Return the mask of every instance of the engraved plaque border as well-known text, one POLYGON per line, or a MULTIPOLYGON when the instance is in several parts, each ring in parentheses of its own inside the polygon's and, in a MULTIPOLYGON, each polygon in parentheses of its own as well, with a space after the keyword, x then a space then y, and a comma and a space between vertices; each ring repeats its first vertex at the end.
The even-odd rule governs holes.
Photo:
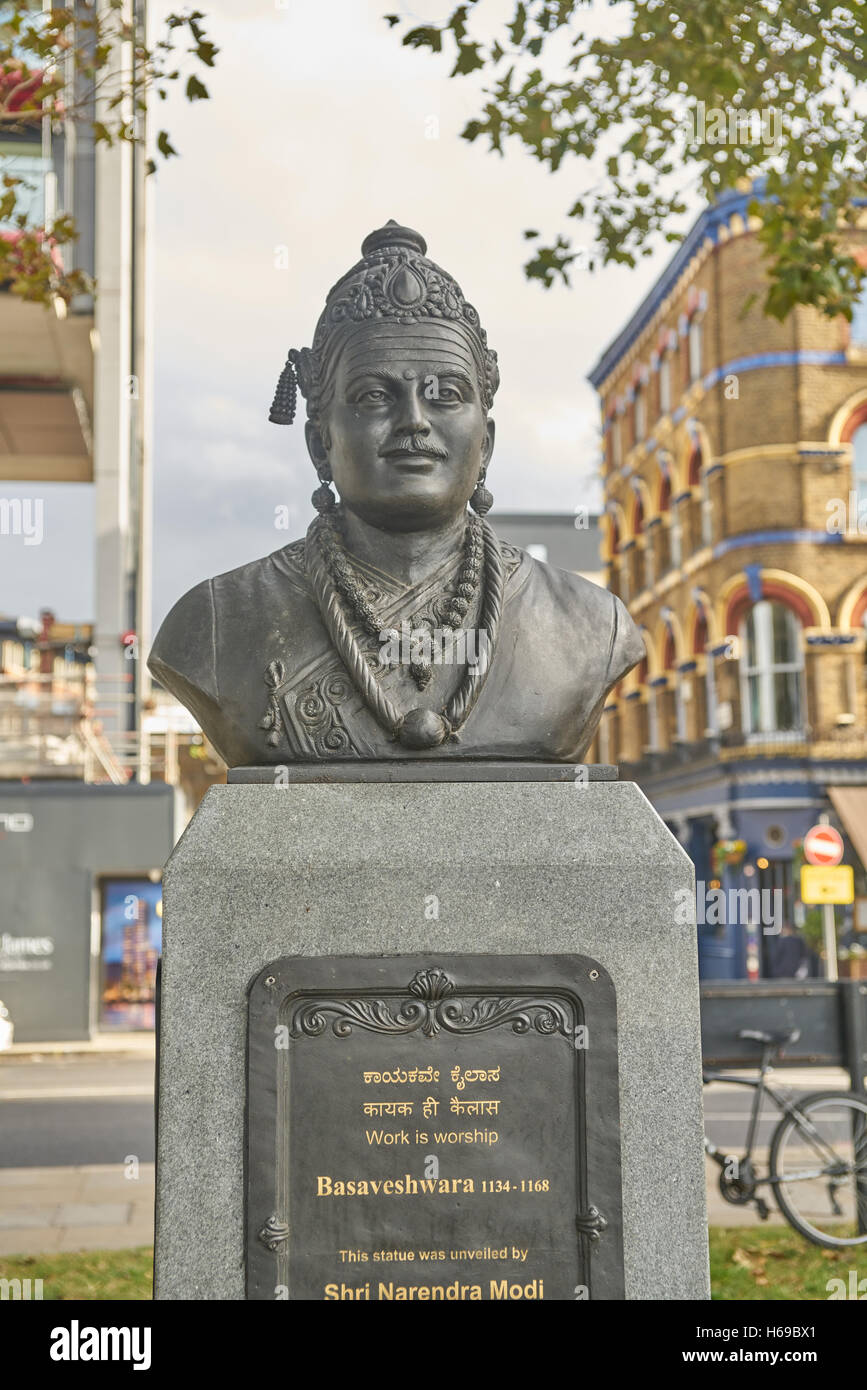
POLYGON ((297 1036, 317 1037, 330 1030, 338 1037, 354 1028, 394 1037, 441 1030, 465 1034, 509 1025, 515 1033, 553 1034, 585 1024, 590 1048, 574 1048, 574 1109, 577 1162, 575 1176, 576 1244, 580 1282, 587 1286, 590 1300, 624 1299, 616 1002, 613 981, 600 963, 584 955, 476 955, 446 952, 374 956, 281 957, 262 967, 249 988, 245 1157, 246 1299, 274 1301, 277 1286, 288 1286, 291 1232, 288 1082, 293 1050, 275 1047, 276 1028, 292 1019, 297 1036))

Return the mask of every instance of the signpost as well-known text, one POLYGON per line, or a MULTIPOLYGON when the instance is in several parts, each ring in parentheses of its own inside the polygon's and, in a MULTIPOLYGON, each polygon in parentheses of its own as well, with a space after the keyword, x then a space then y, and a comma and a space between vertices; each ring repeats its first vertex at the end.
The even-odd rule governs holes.
POLYGON ((831 825, 819 824, 809 830, 804 839, 804 855, 809 865, 824 866, 835 866, 841 863, 844 849, 842 837, 831 825))
POLYGON ((804 854, 808 863, 801 868, 801 899, 806 904, 823 904, 823 927, 826 961, 826 972, 828 980, 836 980, 838 976, 834 905, 854 902, 854 875, 851 866, 841 866, 844 848, 842 837, 827 821, 826 815, 820 824, 812 827, 804 837, 804 854))
POLYGON ((827 905, 852 903, 854 899, 854 872, 852 867, 848 865, 825 867, 810 865, 804 865, 801 870, 801 898, 804 903, 812 905, 818 904, 827 905))

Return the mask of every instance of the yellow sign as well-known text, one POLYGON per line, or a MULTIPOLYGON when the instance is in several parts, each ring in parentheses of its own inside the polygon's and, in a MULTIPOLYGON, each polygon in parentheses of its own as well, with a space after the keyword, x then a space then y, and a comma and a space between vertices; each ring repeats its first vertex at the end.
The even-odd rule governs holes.
POLYGON ((847 904, 854 902, 854 873, 851 865, 827 866, 803 865, 801 869, 801 899, 806 904, 847 904))

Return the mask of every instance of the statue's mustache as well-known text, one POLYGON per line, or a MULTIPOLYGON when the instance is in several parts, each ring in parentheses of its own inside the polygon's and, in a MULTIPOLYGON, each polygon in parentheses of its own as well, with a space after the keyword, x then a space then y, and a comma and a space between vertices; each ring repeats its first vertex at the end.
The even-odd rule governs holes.
POLYGON ((381 452, 381 457, 387 458, 405 455, 424 455, 439 461, 446 461, 449 456, 446 449, 432 442, 422 435, 410 435, 397 440, 381 452))

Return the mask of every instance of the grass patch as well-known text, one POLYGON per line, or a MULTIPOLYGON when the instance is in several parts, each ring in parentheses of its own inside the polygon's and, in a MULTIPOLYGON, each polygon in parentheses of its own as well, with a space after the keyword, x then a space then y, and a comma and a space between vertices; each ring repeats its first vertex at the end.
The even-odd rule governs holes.
MULTIPOLYGON (((711 1293, 714 1300, 772 1300, 785 1301, 828 1300, 827 1281, 838 1277, 848 1286, 850 1270, 855 1269, 859 1280, 867 1277, 867 1247, 857 1251, 826 1251, 808 1243, 787 1227, 778 1226, 762 1228, 710 1228, 711 1293)), ((44 1300, 150 1300, 152 1293, 152 1248, 143 1247, 129 1250, 0 1257, 0 1278, 42 1279, 44 1300)))
POLYGON ((831 1296, 826 1286, 831 1279, 842 1279, 848 1290, 849 1270, 855 1269, 859 1280, 867 1277, 867 1247, 840 1251, 825 1250, 806 1241, 787 1226, 739 1228, 710 1228, 710 1259, 712 1298, 716 1300, 779 1300, 784 1301, 826 1300, 831 1296))
POLYGON ((151 1300, 153 1247, 141 1247, 133 1249, 0 1257, 0 1276, 7 1279, 43 1279, 43 1300, 151 1300))

